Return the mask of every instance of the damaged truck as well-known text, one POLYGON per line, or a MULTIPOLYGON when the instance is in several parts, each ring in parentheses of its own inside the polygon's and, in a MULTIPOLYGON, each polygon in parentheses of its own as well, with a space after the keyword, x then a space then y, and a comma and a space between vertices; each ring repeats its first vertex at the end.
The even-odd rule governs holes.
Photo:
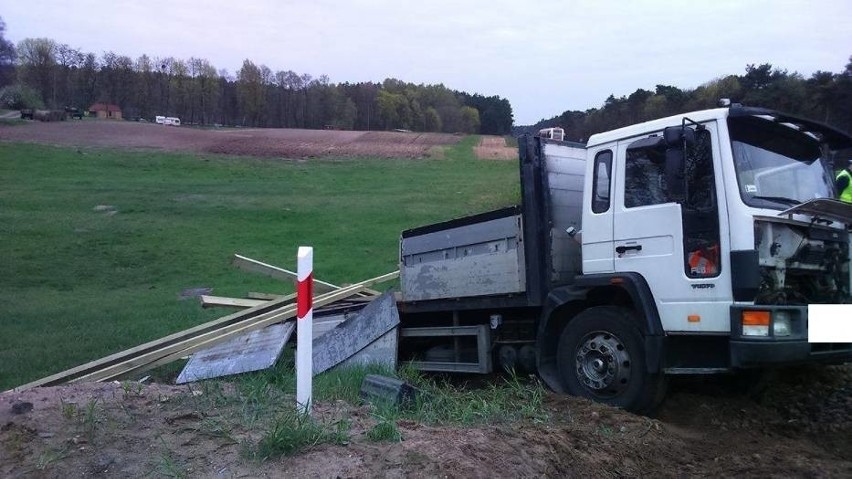
POLYGON ((840 363, 852 361, 852 343, 808 343, 808 304, 850 304, 852 205, 835 200, 834 171, 850 160, 852 137, 824 124, 770 110, 733 105, 645 122, 593 136, 584 144, 526 136, 519 140, 521 205, 403 231, 400 242, 400 358, 425 371, 484 373, 503 368, 538 374, 552 390, 589 398, 637 412, 651 412, 664 398, 667 375, 714 374, 800 363, 840 363))

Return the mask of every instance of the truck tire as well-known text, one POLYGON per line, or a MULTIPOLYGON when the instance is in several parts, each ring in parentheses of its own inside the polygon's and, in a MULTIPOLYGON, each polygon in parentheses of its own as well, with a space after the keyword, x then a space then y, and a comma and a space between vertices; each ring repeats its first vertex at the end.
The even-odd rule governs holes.
POLYGON ((569 321, 564 328, 559 339, 557 355, 557 368, 569 394, 584 397, 641 414, 649 414, 661 401, 665 388, 663 374, 649 374, 646 369, 644 343, 635 313, 628 309, 611 306, 601 306, 585 310, 569 321))

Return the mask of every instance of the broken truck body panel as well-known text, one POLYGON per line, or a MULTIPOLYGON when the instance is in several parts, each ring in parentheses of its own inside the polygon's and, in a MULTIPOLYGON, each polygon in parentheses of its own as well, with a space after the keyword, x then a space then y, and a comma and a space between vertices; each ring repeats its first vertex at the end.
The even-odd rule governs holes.
POLYGON ((542 155, 545 163, 544 168, 547 174, 547 188, 550 206, 547 217, 550 227, 550 281, 557 284, 570 281, 581 269, 581 256, 580 245, 568 232, 581 230, 582 216, 582 200, 586 166, 586 151, 584 145, 565 142, 558 143, 542 141, 542 155))
POLYGON ((580 245, 568 234, 569 229, 580 230, 582 215, 581 204, 585 171, 585 149, 575 142, 541 142, 544 153, 523 166, 533 171, 525 176, 540 183, 523 189, 531 197, 522 207, 515 206, 404 231, 400 241, 400 270, 402 301, 406 303, 436 300, 512 295, 525 298, 519 305, 542 302, 542 281, 555 282, 568 281, 581 271, 580 245), (536 241, 542 234, 525 234, 525 228, 547 228, 548 244, 536 241), (541 195, 546 195, 547 208, 536 208, 545 199, 536 199, 541 195))
POLYGON ((808 362, 842 362, 852 360, 852 344, 811 345, 807 341, 807 304, 850 303, 850 207, 834 200, 832 162, 852 146, 852 138, 832 128, 767 110, 733 106, 678 115, 591 136, 586 146, 524 136, 519 142, 522 203, 518 207, 409 230, 401 238, 402 298, 401 356, 429 369, 448 370, 447 360, 482 366, 480 341, 468 336, 406 336, 406 328, 442 330, 489 325, 488 351, 502 368, 529 366, 530 350, 535 351, 538 373, 553 388, 639 411, 651 410, 663 391, 663 374, 718 373, 740 368, 808 362), (500 251, 500 234, 519 247, 500 251), (496 228, 495 218, 511 219, 513 228, 496 228), (485 280, 494 277, 513 279, 512 283, 485 280), (515 264, 523 277, 511 277, 515 264))
POLYGON ((783 215, 804 214, 818 219, 822 218, 848 224, 852 224, 852 204, 829 198, 817 198, 790 208, 779 213, 779 216, 783 215))
POLYGON ((401 262, 400 275, 402 298, 407 301, 416 301, 516 293, 523 293, 525 289, 525 265, 522 244, 523 237, 520 212, 515 208, 508 208, 483 214, 404 232, 401 241, 401 262))

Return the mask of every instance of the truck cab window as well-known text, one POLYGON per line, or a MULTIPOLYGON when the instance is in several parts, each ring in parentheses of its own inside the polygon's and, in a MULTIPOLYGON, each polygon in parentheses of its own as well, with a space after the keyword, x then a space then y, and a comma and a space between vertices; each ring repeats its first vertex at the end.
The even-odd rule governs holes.
POLYGON ((694 278, 714 277, 720 274, 721 268, 718 209, 716 195, 710 131, 698 130, 695 135, 696 141, 686 151, 685 173, 686 185, 686 197, 682 209, 685 272, 687 277, 694 278))
POLYGON ((626 156, 625 185, 624 199, 625 207, 629 208, 667 203, 668 199, 665 176, 665 150, 661 148, 659 143, 653 143, 646 147, 640 147, 654 137, 636 141, 628 147, 626 156))
POLYGON ((610 207, 611 170, 612 166, 612 151, 606 150, 598 153, 595 157, 594 175, 593 182, 592 211, 595 213, 602 213, 608 211, 610 207))
POLYGON ((821 149, 819 141, 812 136, 804 134, 796 128, 759 118, 749 116, 728 119, 732 152, 742 199, 745 204, 753 207, 783 210, 793 205, 816 198, 831 198, 835 196, 834 185, 834 175, 831 170, 828 152, 821 149))

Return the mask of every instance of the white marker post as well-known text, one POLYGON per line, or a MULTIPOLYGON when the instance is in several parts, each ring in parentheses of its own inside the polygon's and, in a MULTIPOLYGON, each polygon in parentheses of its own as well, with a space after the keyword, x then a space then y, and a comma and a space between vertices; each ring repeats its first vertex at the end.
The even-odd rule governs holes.
POLYGON ((299 247, 297 258, 297 339, 296 362, 296 398, 298 408, 307 414, 311 414, 312 384, 312 288, 313 282, 312 269, 313 247, 299 247))

